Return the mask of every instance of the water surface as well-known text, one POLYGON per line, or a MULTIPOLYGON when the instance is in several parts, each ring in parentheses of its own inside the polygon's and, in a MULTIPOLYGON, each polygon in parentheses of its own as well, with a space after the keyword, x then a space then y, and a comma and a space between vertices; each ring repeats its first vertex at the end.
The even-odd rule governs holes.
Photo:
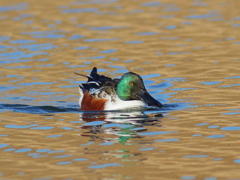
POLYGON ((202 179, 206 180, 227 179, 239 179, 240 158, 239 153, 239 116, 240 112, 239 97, 240 76, 239 72, 240 22, 239 1, 214 0, 208 1, 187 0, 183 2, 169 1, 128 1, 106 0, 74 1, 65 0, 59 1, 43 1, 39 2, 15 0, 13 1, 3 1, 0 6, 0 128, 0 154, 1 158, 0 179, 32 179, 36 180, 57 179, 124 179, 184 179, 202 179), (150 94, 165 106, 158 110, 99 112, 83 112, 78 107, 78 85, 87 80, 74 74, 75 71, 88 75, 95 65, 101 74, 115 78, 130 70, 141 75, 150 94))

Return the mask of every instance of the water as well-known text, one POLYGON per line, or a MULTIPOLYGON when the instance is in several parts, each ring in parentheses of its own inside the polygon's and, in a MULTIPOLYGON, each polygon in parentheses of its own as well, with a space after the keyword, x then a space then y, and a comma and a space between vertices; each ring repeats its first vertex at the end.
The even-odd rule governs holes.
POLYGON ((187 0, 183 2, 157 1, 130 1, 104 0, 76 1, 43 1, 39 2, 14 0, 1 2, 0 9, 0 141, 0 179, 32 179, 36 180, 59 179, 116 179, 175 179, 202 179, 206 180, 227 179, 239 179, 240 158, 239 153, 239 97, 240 76, 239 72, 240 22, 239 1, 214 0, 210 1, 187 0), (94 66, 98 67, 98 73, 112 77, 120 77, 124 72, 132 71, 141 75, 150 94, 165 105, 161 110, 93 112, 82 112, 78 106, 78 84, 87 81, 73 73, 78 72, 88 75, 94 66))

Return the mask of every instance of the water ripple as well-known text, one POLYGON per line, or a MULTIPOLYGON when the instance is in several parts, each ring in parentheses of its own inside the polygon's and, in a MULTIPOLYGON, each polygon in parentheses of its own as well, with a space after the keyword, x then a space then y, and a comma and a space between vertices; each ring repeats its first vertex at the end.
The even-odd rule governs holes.
POLYGON ((22 104, 0 104, 0 109, 3 110, 10 110, 16 112, 20 112, 34 114, 38 114, 55 113, 60 113, 64 112, 79 113, 79 108, 78 106, 74 108, 75 107, 65 107, 47 106, 34 106, 22 104))
POLYGON ((26 9, 28 5, 28 3, 23 2, 25 3, 20 3, 14 4, 10 6, 1 6, 0 8, 0 12, 12 11, 16 10, 14 11, 21 11, 26 9))
POLYGON ((62 13, 83 13, 90 12, 94 12, 98 11, 98 8, 79 8, 77 9, 71 9, 63 10, 62 13))
POLYGON ((221 130, 227 131, 231 131, 240 130, 240 127, 236 126, 231 126, 227 127, 222 127, 221 130))
POLYGON ((94 169, 98 169, 103 168, 116 166, 120 166, 123 164, 117 163, 109 163, 101 165, 96 165, 88 166, 88 168, 94 169))

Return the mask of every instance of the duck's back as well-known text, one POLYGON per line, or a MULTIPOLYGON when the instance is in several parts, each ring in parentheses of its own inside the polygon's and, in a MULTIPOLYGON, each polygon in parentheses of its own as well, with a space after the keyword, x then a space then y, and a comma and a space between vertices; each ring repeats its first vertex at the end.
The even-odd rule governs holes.
POLYGON ((118 83, 119 79, 113 79, 106 76, 97 74, 97 68, 95 67, 91 70, 90 76, 86 76, 81 74, 78 75, 80 75, 88 78, 88 81, 86 83, 82 83, 79 87, 80 96, 79 103, 80 106, 82 110, 91 111, 98 111, 105 110, 105 103, 108 101, 113 101, 114 97, 115 95, 116 97, 116 87, 118 83))

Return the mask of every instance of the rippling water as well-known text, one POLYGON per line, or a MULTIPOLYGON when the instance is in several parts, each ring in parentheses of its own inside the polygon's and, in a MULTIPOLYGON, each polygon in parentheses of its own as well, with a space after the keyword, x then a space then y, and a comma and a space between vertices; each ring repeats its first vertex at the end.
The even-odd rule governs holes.
POLYGON ((44 0, 39 2, 14 0, 1 2, 0 9, 0 130, 0 179, 32 179, 37 180, 60 179, 200 179, 208 180, 227 179, 240 179, 239 116, 240 112, 239 99, 240 73, 239 69, 240 23, 239 1, 214 0, 210 1, 198 0, 174 1, 170 0, 154 1, 143 0, 135 1, 102 0, 74 1, 69 0, 53 1, 44 0), (82 112, 78 105, 78 85, 87 80, 73 74, 79 72, 87 75, 95 65, 100 74, 112 77, 120 77, 124 72, 132 71, 141 75, 150 94, 165 105, 159 110, 132 111, 82 112))

